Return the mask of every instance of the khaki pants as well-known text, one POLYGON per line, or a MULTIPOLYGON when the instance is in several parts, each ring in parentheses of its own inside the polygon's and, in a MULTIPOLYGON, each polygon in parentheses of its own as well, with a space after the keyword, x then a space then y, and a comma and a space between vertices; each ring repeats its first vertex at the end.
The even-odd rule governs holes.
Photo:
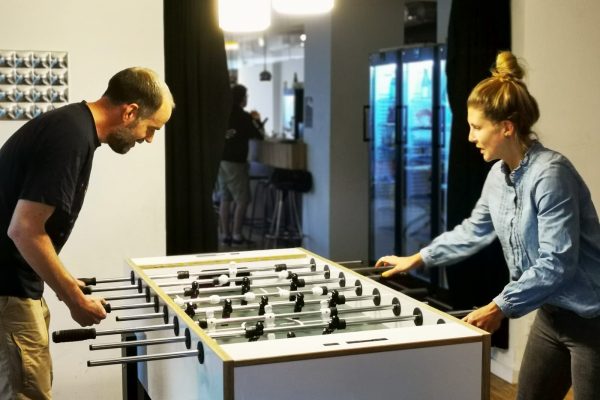
POLYGON ((0 296, 0 399, 18 399, 51 399, 52 365, 49 350, 48 330, 50 319, 50 314, 44 299, 37 300, 7 296, 0 296))

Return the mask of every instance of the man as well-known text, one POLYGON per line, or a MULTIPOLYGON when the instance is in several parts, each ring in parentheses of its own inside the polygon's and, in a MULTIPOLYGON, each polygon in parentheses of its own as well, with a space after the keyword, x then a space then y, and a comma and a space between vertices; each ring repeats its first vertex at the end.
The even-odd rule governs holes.
POLYGON ((249 148, 249 138, 262 139, 264 135, 263 125, 260 120, 260 114, 254 110, 250 113, 243 111, 247 104, 247 87, 238 84, 232 87, 232 109, 229 120, 229 127, 226 133, 224 150, 218 173, 218 182, 220 194, 220 205, 219 212, 220 216, 221 242, 226 245, 240 245, 246 242, 242 234, 243 223, 250 198, 248 152, 249 148), (235 204, 235 210, 233 214, 233 227, 231 227, 230 218, 232 200, 235 204), (231 233, 233 229, 233 237, 231 233))
POLYGON ((46 113, 28 122, 15 132, 0 149, 0 371, 0 399, 19 398, 50 399, 52 373, 48 342, 49 313, 42 296, 45 281, 69 308, 72 318, 82 326, 97 324, 107 316, 101 299, 83 295, 78 282, 62 264, 58 254, 68 238, 83 203, 91 170, 94 152, 102 143, 107 143, 116 153, 125 154, 137 143, 152 142, 153 136, 170 118, 174 103, 167 85, 151 70, 137 67, 123 70, 112 77, 103 96, 95 102, 71 104, 46 113))

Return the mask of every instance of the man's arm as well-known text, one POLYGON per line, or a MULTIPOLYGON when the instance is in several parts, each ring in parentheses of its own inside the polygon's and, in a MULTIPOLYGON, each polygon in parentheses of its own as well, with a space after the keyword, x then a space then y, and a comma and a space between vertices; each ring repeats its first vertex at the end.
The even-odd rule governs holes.
POLYGON ((107 317, 103 306, 101 300, 85 296, 80 289, 77 281, 66 269, 62 264, 45 229, 45 224, 54 211, 54 207, 40 203, 26 200, 19 200, 14 211, 7 234, 13 241, 19 252, 36 273, 51 287, 70 309, 72 318, 82 326, 86 326, 99 323, 103 319, 107 317))

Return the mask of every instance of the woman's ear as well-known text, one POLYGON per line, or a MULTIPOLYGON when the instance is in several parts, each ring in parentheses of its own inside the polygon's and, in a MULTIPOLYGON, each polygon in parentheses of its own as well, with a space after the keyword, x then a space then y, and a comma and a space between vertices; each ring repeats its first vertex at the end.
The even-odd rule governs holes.
POLYGON ((502 131, 505 137, 509 137, 514 135, 516 133, 515 131, 515 127, 513 122, 509 120, 503 120, 501 123, 502 131))

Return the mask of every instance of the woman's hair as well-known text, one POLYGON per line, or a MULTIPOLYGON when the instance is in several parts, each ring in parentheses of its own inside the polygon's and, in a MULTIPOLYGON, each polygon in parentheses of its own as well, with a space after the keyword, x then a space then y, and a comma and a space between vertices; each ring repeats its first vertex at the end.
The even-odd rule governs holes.
POLYGON ((536 134, 532 131, 532 127, 539 118, 540 114, 537 102, 529 92, 523 80, 524 71, 514 55, 509 51, 502 51, 497 56, 495 65, 491 70, 492 76, 479 82, 472 91, 467 101, 467 107, 480 110, 487 118, 496 123, 506 120, 510 121, 514 124, 518 139, 522 146, 529 147, 536 134))

